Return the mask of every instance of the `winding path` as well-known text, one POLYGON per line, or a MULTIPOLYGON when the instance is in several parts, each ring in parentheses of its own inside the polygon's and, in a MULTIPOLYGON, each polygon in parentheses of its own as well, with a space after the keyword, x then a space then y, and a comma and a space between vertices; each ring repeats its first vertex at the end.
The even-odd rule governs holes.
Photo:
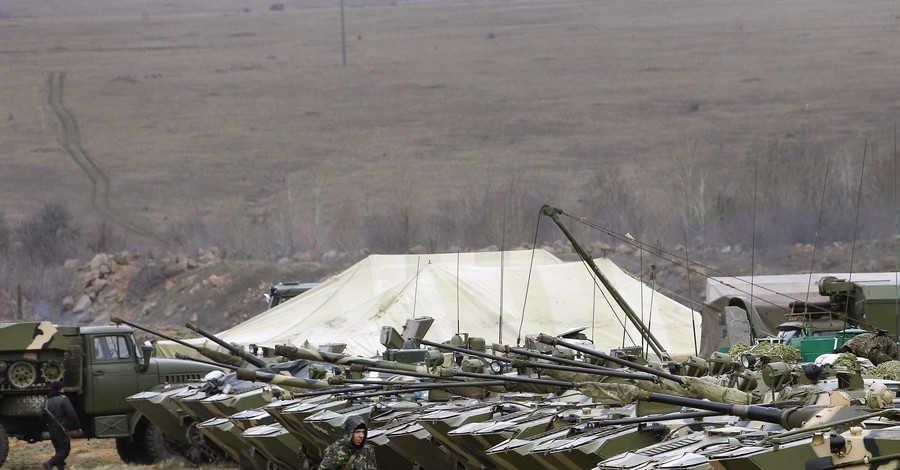
POLYGON ((150 231, 116 215, 110 204, 111 182, 109 177, 93 160, 88 152, 83 148, 81 141, 81 134, 74 116, 66 107, 63 101, 64 82, 65 72, 50 72, 47 77, 48 103, 50 108, 60 122, 61 134, 58 139, 59 143, 76 164, 81 168, 91 181, 92 190, 91 201, 92 207, 106 219, 122 228, 135 233, 149 235, 150 231))

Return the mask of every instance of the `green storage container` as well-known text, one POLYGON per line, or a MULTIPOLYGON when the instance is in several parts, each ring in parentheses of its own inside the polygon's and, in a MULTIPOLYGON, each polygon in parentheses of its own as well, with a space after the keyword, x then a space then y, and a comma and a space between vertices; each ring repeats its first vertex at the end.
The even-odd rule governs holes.
POLYGON ((819 356, 823 354, 832 353, 836 346, 838 338, 832 335, 822 336, 802 338, 800 342, 801 360, 803 362, 812 362, 819 356))

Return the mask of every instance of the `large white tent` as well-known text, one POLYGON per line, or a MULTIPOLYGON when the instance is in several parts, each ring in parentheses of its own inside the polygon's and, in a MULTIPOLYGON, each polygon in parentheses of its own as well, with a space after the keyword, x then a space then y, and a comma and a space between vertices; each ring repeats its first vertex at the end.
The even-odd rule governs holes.
MULTIPOLYGON (((553 335, 578 327, 589 327, 583 332, 603 350, 623 346, 623 327, 626 346, 642 343, 637 329, 628 321, 623 312, 583 263, 564 263, 544 250, 424 255, 372 255, 309 291, 219 334, 226 341, 244 345, 272 346, 282 344, 315 346, 330 343, 347 343, 347 353, 364 356, 375 356, 385 350, 379 341, 382 326, 389 325, 401 331, 405 321, 412 316, 430 316, 436 320, 425 338, 437 342, 447 341, 457 331, 485 338, 487 343, 498 342, 514 344, 528 334, 544 332, 553 335)), ((637 315, 642 316, 663 346, 673 355, 694 354, 696 329, 699 342, 700 315, 643 285, 604 257, 595 262, 637 315)), ((162 341, 157 349, 160 355, 171 356, 180 346, 162 341)), ((209 342, 204 346, 214 348, 214 344, 209 342)))

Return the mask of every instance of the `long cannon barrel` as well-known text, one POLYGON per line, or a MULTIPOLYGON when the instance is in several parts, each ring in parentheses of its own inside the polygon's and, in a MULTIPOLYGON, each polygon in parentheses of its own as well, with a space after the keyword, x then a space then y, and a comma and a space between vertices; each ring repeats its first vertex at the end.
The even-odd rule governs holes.
POLYGON ((570 231, 560 220, 558 214, 563 214, 562 210, 547 205, 541 207, 541 213, 551 218, 557 225, 570 242, 577 253, 582 259, 592 270, 600 281, 609 292, 631 322, 639 331, 643 337, 647 340, 648 344, 661 359, 668 360, 670 357, 661 344, 651 332, 649 328, 645 325, 618 291, 600 270, 592 259, 570 231))
POLYGON ((345 379, 342 377, 332 377, 327 381, 333 385, 351 384, 368 385, 374 385, 381 384, 386 387, 390 387, 397 390, 414 389, 418 390, 437 389, 444 389, 460 387, 480 387, 503 386, 505 382, 498 380, 493 380, 474 382, 394 382, 371 380, 363 380, 345 379))
POLYGON ((798 428, 824 410, 828 406, 820 405, 782 409, 757 405, 730 404, 644 391, 635 386, 626 384, 606 384, 593 382, 577 383, 576 388, 586 395, 595 398, 607 398, 611 397, 628 402, 638 400, 692 408, 754 420, 777 424, 788 430, 798 428))
POLYGON ((186 322, 185 326, 195 332, 209 339, 227 350, 232 354, 239 357, 255 367, 259 367, 261 368, 266 366, 265 362, 260 358, 243 350, 243 349, 236 345, 228 343, 205 330, 190 322, 186 322))
POLYGON ((626 360, 619 358, 594 350, 542 333, 536 338, 539 342, 550 345, 559 345, 596 357, 634 369, 679 383, 683 383, 683 377, 668 373, 626 360))
POLYGON ((127 321, 119 317, 111 316, 110 321, 118 325, 123 324, 127 325, 139 330, 144 331, 153 335, 189 348, 196 350, 199 348, 182 340, 171 337, 159 332, 135 323, 127 321))
POLYGON ((381 385, 369 385, 371 386, 351 387, 336 387, 328 389, 318 390, 310 392, 306 392, 297 394, 293 394, 293 398, 303 398, 333 394, 335 395, 349 393, 355 393, 359 392, 379 390, 383 388, 381 385))
POLYGON ((176 352, 175 357, 176 359, 185 360, 210 365, 217 367, 234 371, 239 369, 240 367, 229 364, 222 363, 213 361, 208 361, 185 355, 176 352))
POLYGON ((326 362, 341 365, 352 365, 357 364, 364 365, 397 371, 418 372, 428 372, 426 367, 392 361, 369 359, 350 355, 333 353, 322 351, 314 351, 287 345, 276 345, 274 351, 276 356, 283 356, 292 360, 303 359, 322 362, 326 362))
POLYGON ((634 380, 655 381, 657 377, 647 374, 641 374, 618 370, 612 368, 603 370, 562 365, 558 364, 542 362, 527 361, 516 359, 511 362, 512 367, 526 367, 534 369, 540 369, 557 370, 571 372, 630 379, 634 380))
MULTIPOLYGON (((602 367, 586 363, 580 363, 576 361, 567 361, 566 364, 575 363, 575 365, 566 366, 548 363, 544 363, 531 361, 521 361, 469 349, 422 340, 421 343, 429 346, 482 357, 501 362, 512 364, 516 367, 520 366, 535 368, 562 370, 566 371, 624 378, 639 380, 654 381, 656 376, 643 374, 637 374, 615 369, 602 367)), ((533 356, 545 358, 549 360, 562 359, 536 353, 533 356)))
POLYGON ((326 381, 300 378, 265 372, 243 368, 236 369, 236 378, 240 380, 263 382, 289 387, 317 390, 332 388, 332 385, 326 381))
MULTIPOLYGON (((413 393, 419 391, 425 391, 433 389, 447 389, 467 387, 480 387, 503 386, 505 382, 499 381, 483 381, 479 382, 440 383, 420 384, 410 384, 410 386, 403 386, 391 385, 395 388, 388 390, 378 391, 348 396, 348 398, 365 398, 377 396, 392 395, 407 393, 413 393)), ((388 382, 384 385, 390 385, 388 382)))
POLYGON ((462 381, 463 378, 447 377, 437 374, 404 370, 400 370, 384 368, 356 363, 358 364, 351 364, 350 369, 352 372, 363 373, 368 371, 400 375, 420 378, 452 380, 462 381))
POLYGON ((673 413, 662 415, 650 415, 633 418, 607 419, 595 421, 591 421, 589 425, 593 427, 603 427, 621 425, 659 422, 683 419, 692 419, 718 416, 722 416, 722 413, 711 411, 701 411, 697 412, 685 412, 673 413))
POLYGON ((460 371, 454 371, 447 369, 440 369, 439 374, 423 374, 409 373, 405 371, 391 371, 363 365, 353 365, 350 370, 360 372, 366 371, 387 372, 394 372, 400 375, 406 375, 418 377, 438 379, 458 379, 464 377, 476 378, 493 381, 516 382, 538 385, 566 388, 573 388, 576 384, 570 381, 562 381, 530 378, 526 377, 501 375, 483 374, 460 371))
POLYGON ((496 352, 511 353, 534 358, 549 360, 561 364, 566 364, 572 366, 586 368, 591 368, 601 370, 610 370, 611 368, 597 365, 581 361, 563 358, 537 352, 522 348, 511 347, 503 344, 493 343, 491 349, 496 352))
POLYGON ((111 322, 118 324, 125 324, 137 329, 141 330, 169 341, 172 341, 180 345, 196 351, 200 354, 207 357, 220 365, 226 365, 229 367, 239 367, 243 365, 244 361, 231 355, 223 353, 219 351, 200 346, 196 346, 186 342, 166 335, 138 324, 127 321, 118 317, 110 317, 111 322))

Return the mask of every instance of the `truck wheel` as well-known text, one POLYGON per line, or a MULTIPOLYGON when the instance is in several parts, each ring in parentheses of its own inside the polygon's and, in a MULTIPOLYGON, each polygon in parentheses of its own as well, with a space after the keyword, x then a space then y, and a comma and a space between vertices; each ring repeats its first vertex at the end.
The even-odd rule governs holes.
POLYGON ((162 430, 152 423, 148 423, 145 429, 143 438, 144 450, 151 463, 157 463, 162 461, 180 458, 183 456, 183 450, 177 444, 167 440, 162 430))
POLYGON ((118 437, 116 440, 116 449, 119 456, 123 463, 130 464, 148 464, 152 463, 147 456, 142 443, 127 437, 118 437))
POLYGON ((9 447, 8 435, 2 425, 0 425, 0 467, 2 467, 6 460, 8 455, 9 447))

